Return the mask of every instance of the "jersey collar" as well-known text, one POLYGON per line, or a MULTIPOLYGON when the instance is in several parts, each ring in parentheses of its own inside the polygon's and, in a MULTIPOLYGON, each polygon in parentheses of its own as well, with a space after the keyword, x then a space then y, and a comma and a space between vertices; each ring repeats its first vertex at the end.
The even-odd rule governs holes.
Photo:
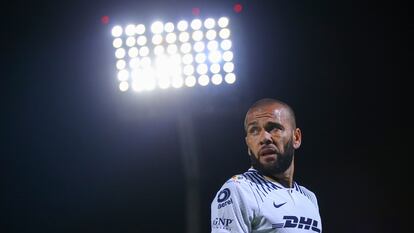
POLYGON ((288 188, 284 187, 283 185, 278 182, 273 180, 269 180, 267 177, 262 174, 257 170, 251 167, 251 168, 248 169, 248 172, 253 172, 260 176, 267 181, 273 183, 277 188, 282 189, 292 190, 293 189, 297 190, 300 189, 298 184, 294 180, 292 183, 292 187, 288 188))

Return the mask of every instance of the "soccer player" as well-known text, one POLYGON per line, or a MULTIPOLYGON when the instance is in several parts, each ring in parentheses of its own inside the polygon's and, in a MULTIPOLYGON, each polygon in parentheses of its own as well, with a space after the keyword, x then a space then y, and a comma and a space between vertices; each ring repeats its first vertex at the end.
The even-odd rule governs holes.
POLYGON ((251 168, 244 173, 231 177, 219 190, 211 204, 211 232, 216 233, 238 232, 236 233, 272 232, 276 233, 280 232, 289 233, 322 232, 322 227, 317 200, 314 193, 294 181, 294 152, 301 146, 301 130, 296 127, 295 116, 292 108, 282 101, 266 98, 258 101, 251 106, 246 115, 244 124, 246 132, 245 140, 251 161, 251 168))

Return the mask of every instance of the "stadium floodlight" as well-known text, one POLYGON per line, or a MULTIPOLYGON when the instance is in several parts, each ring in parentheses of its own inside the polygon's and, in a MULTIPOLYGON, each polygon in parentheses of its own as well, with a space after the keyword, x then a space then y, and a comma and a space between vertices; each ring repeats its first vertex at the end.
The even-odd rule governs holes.
POLYGON ((143 24, 128 24, 124 26, 117 25, 112 28, 111 33, 113 37, 112 43, 116 60, 117 79, 119 83, 119 89, 123 92, 130 90, 139 92, 157 89, 179 88, 183 87, 206 86, 210 84, 219 85, 224 83, 231 84, 236 81, 235 68, 233 57, 230 25, 227 16, 216 19, 212 18, 203 19, 182 20, 178 22, 167 22, 157 21, 147 25, 143 24))

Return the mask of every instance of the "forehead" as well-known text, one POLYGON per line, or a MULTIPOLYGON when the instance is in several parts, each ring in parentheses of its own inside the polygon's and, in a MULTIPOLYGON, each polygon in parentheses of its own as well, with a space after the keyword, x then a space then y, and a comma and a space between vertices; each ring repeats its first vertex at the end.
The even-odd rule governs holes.
POLYGON ((278 122, 282 124, 286 123, 289 121, 290 117, 288 110, 282 105, 274 103, 275 104, 269 104, 258 106, 252 109, 250 109, 246 115, 246 124, 249 124, 261 121, 273 121, 278 122))

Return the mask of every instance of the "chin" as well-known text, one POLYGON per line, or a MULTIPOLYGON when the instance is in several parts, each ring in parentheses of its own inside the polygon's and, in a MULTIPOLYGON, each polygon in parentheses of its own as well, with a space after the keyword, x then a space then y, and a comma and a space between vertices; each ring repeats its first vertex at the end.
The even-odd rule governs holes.
POLYGON ((270 170, 275 167, 276 161, 277 160, 272 160, 274 161, 261 161, 261 163, 262 167, 266 169, 266 170, 270 170))

